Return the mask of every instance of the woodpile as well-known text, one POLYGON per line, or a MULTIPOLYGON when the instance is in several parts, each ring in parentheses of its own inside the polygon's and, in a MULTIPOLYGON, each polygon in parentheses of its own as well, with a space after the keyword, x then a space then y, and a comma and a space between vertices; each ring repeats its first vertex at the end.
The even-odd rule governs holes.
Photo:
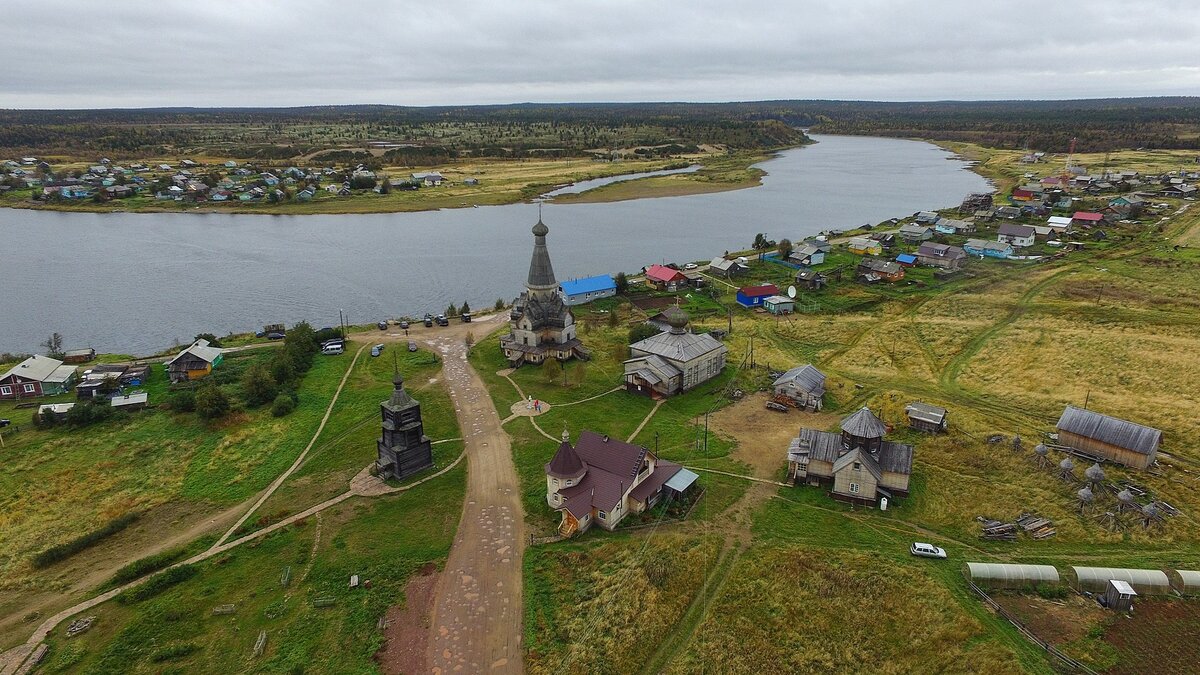
POLYGON ((1017 520, 1017 524, 1031 537, 1038 540, 1044 539, 1055 536, 1056 532, 1053 521, 1036 515, 1036 514, 1023 513, 1017 520))
POLYGON ((981 526, 981 531, 980 538, 986 540, 1015 541, 1017 537, 1017 526, 1013 523, 1009 523, 987 519, 980 518, 981 526))
POLYGON ((231 603, 229 604, 224 604, 216 606, 212 611, 213 615, 230 615, 236 613, 236 605, 231 603))
POLYGON ((88 630, 93 624, 96 619, 96 616, 87 616, 89 617, 77 619, 69 624, 66 633, 68 638, 78 635, 88 630))

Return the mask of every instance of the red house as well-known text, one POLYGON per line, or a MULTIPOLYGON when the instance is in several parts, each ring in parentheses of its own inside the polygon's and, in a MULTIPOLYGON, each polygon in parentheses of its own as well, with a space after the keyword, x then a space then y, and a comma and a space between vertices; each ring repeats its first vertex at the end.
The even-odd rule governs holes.
POLYGON ((659 290, 674 292, 686 286, 687 282, 687 278, 681 271, 661 265, 656 265, 651 266, 646 272, 645 277, 647 284, 659 290))
POLYGON ((1017 188, 1012 191, 1012 195, 1011 197, 1013 201, 1031 201, 1035 198, 1033 192, 1019 188, 1017 188))
POLYGON ((62 394, 68 391, 75 382, 75 366, 64 365, 62 361, 35 354, 11 369, 0 378, 0 400, 28 398, 62 394))
POLYGON ((1072 225, 1080 225, 1084 227, 1090 227, 1098 224, 1103 221, 1103 214, 1094 212, 1075 212, 1072 218, 1072 225))

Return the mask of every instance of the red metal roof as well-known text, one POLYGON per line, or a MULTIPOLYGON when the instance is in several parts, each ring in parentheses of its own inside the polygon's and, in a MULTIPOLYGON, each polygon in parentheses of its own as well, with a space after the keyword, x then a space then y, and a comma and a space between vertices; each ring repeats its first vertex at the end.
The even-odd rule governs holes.
POLYGON ((749 286, 739 289, 739 292, 746 297, 759 297, 770 296, 779 294, 779 289, 773 284, 756 286, 749 286))
POLYGON ((1103 219, 1103 215, 1095 212, 1075 212, 1072 219, 1086 221, 1099 221, 1103 219))
POLYGON ((682 272, 665 266, 656 264, 647 269, 645 277, 655 281, 666 282, 674 280, 680 280, 686 278, 682 272))

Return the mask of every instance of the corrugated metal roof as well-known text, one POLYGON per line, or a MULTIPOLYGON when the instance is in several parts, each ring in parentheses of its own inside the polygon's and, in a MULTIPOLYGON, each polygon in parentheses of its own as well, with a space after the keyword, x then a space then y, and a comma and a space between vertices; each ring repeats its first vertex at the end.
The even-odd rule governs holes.
POLYGON ((1155 453, 1162 438, 1160 430, 1068 405, 1056 425, 1059 431, 1065 431, 1144 454, 1155 453))
POLYGON ((824 395, 826 376, 810 363, 790 369, 783 374, 772 383, 777 387, 787 384, 793 384, 799 389, 819 396, 824 395))
POLYGON ((561 287, 564 294, 569 295, 574 295, 615 289, 615 283, 611 276, 607 275, 598 275, 596 276, 566 281, 561 283, 561 287))
POLYGON ((709 334, 679 333, 664 332, 640 341, 631 345, 631 350, 661 357, 669 361, 677 363, 683 363, 716 351, 727 351, 727 347, 709 334))
POLYGON ((698 474, 681 467, 664 485, 676 491, 682 492, 695 483, 698 478, 698 474))
POLYGON ((665 282, 685 276, 678 270, 661 265, 656 264, 648 268, 645 274, 646 278, 656 281, 665 282))
POLYGON ((63 365, 62 361, 39 355, 35 355, 26 359, 11 369, 0 379, 4 379, 14 375, 27 379, 41 382, 50 377, 57 369, 63 365))
POLYGON ((779 294, 779 288, 773 284, 764 284, 766 285, 749 286, 739 289, 739 293, 747 297, 763 297, 779 294))

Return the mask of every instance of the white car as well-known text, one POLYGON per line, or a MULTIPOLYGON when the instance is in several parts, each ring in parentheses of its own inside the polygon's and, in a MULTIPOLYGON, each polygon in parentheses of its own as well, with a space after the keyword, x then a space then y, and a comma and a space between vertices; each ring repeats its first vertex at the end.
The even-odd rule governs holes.
POLYGON ((698 265, 694 263, 688 263, 684 265, 684 269, 686 270, 690 270, 697 269, 698 265))
POLYGON ((916 542, 911 545, 910 550, 911 554, 915 556, 944 559, 947 557, 945 550, 927 543, 916 542))

